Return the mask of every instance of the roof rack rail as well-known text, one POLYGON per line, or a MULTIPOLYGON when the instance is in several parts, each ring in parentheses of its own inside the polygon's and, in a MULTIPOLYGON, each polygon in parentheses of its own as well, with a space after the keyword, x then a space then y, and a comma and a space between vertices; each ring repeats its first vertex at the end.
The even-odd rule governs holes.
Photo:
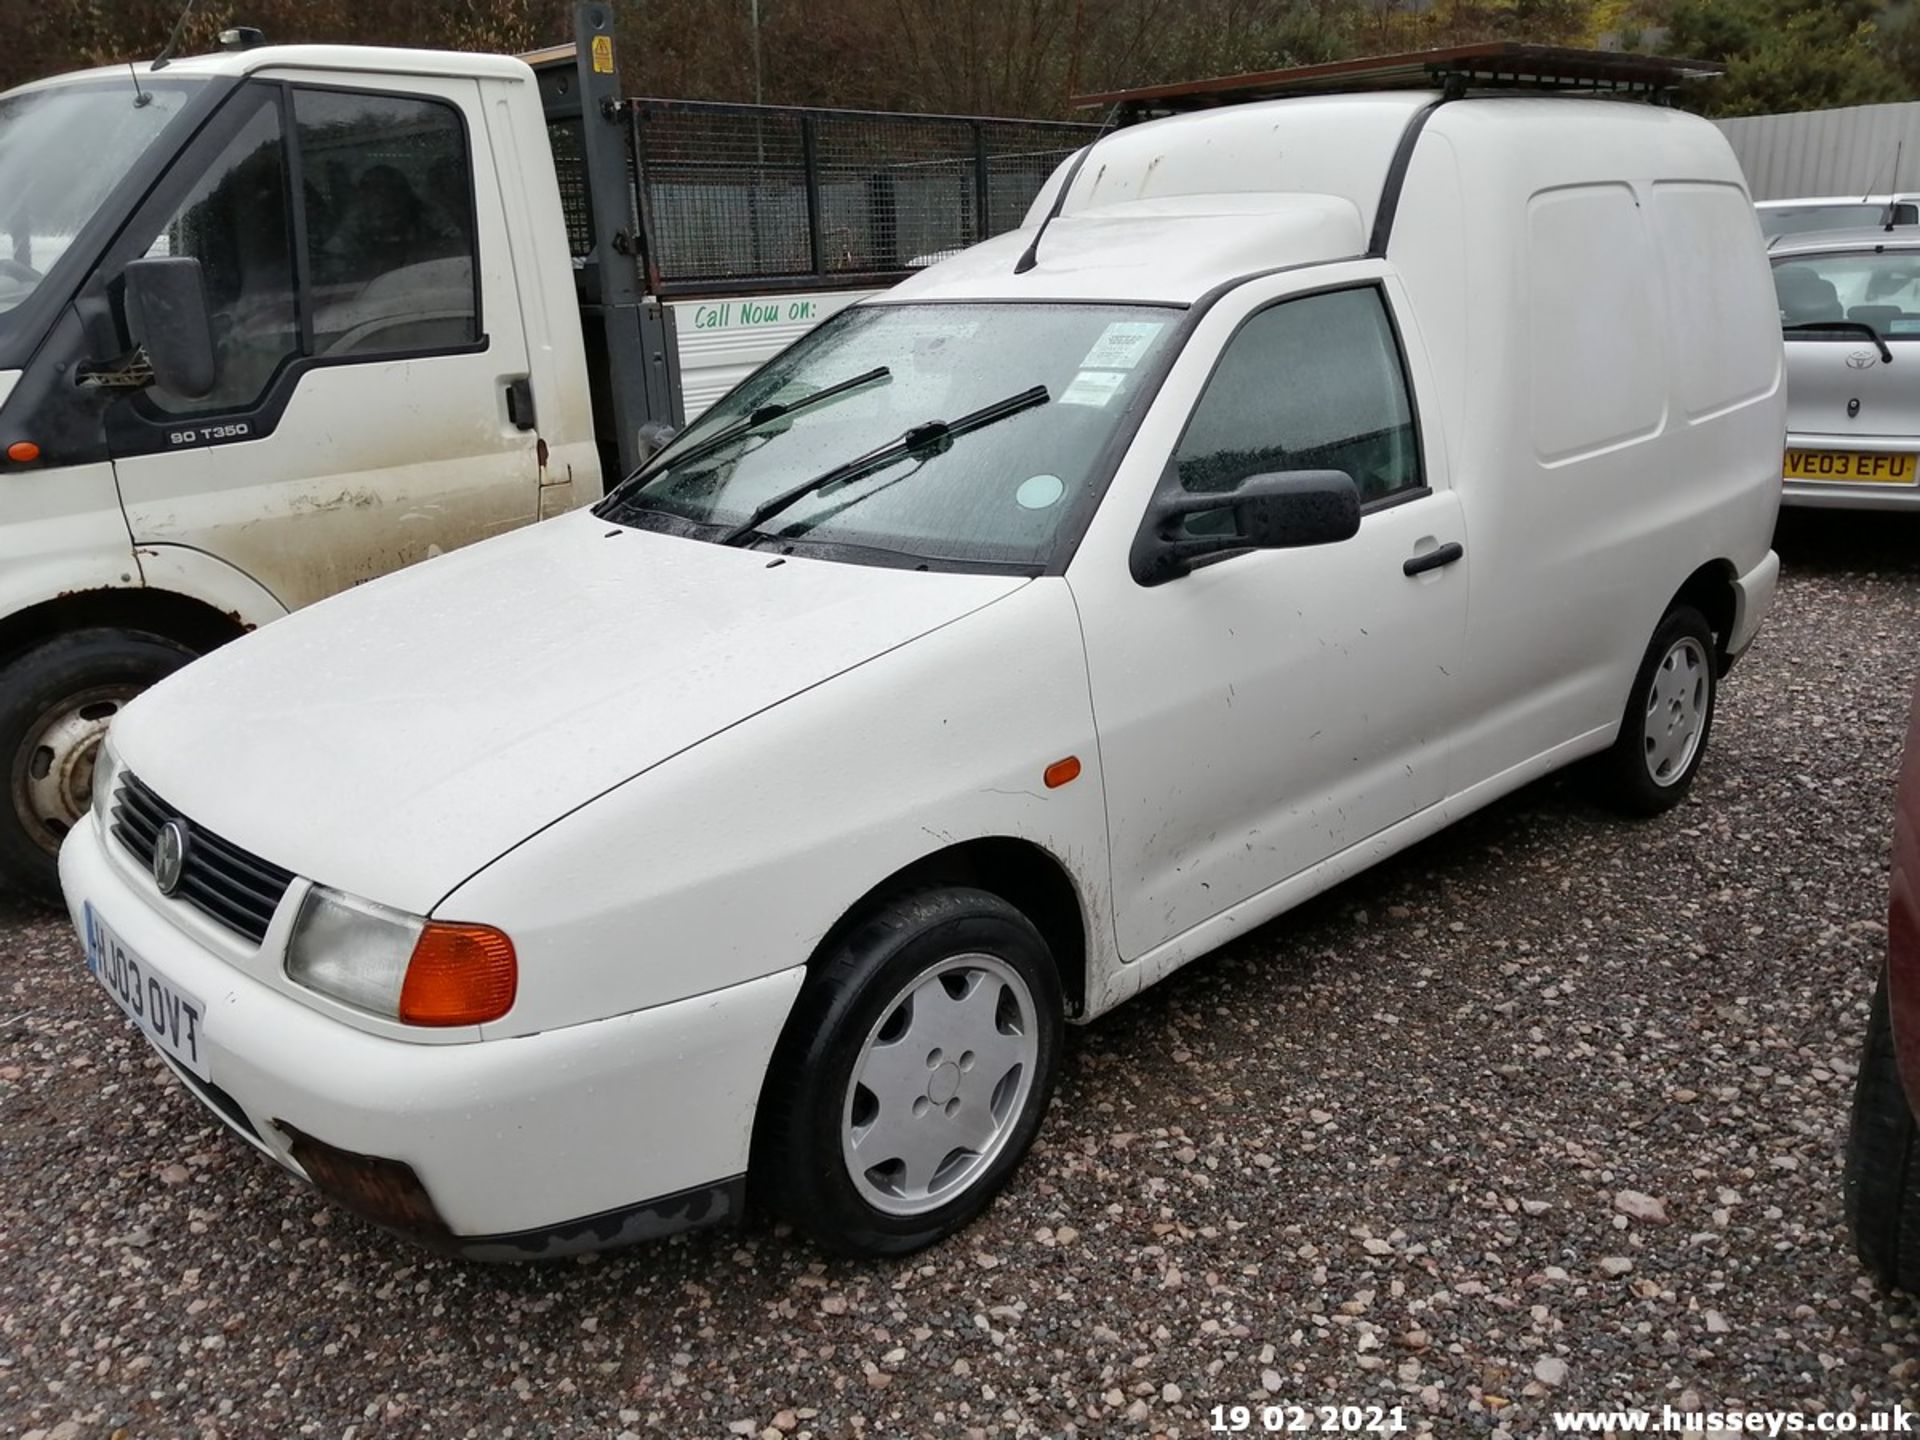
POLYGON ((1452 97, 1475 91, 1632 95, 1664 103, 1680 85, 1721 75, 1724 67, 1713 63, 1640 54, 1504 41, 1498 41, 1367 57, 1326 64, 1129 89, 1074 97, 1076 107, 1110 109, 1117 124, 1221 105, 1315 94, 1402 89, 1440 89, 1452 97))

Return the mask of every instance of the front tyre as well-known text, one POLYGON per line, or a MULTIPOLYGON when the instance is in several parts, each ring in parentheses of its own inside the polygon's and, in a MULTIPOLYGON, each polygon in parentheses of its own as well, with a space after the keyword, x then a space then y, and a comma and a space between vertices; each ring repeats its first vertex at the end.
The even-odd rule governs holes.
POLYGON ((1635 678, 1615 745, 1597 760, 1594 777, 1601 800, 1623 813, 1647 818, 1678 806, 1690 789, 1707 750, 1717 693, 1714 633, 1702 613, 1690 606, 1677 604, 1666 614, 1650 642, 1635 678))
POLYGON ((1014 907, 983 890, 944 888, 909 893, 875 909, 831 944, 803 989, 769 1068, 756 1125, 751 1181, 760 1200, 829 1249, 844 1254, 879 1257, 909 1254, 955 1234, 984 1210, 1031 1146, 1051 1095, 1063 1041, 1063 1006, 1055 960, 1034 925, 1014 907))
POLYGON ((7 804, 0 808, 0 881, 51 903, 58 903, 57 851, 67 832, 87 813, 99 747, 114 716, 136 695, 194 658, 192 651, 155 635, 104 627, 72 632, 29 650, 0 669, 0 763, 6 766, 7 804))

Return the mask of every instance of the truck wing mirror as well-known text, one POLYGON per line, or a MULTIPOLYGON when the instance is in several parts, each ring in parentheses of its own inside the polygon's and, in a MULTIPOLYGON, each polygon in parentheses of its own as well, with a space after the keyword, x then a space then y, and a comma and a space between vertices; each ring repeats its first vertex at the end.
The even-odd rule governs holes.
POLYGON ((1254 475, 1229 492, 1202 493, 1164 487, 1150 506, 1130 553, 1130 569, 1137 583, 1153 586, 1189 573, 1196 560, 1212 555, 1251 549, 1279 549, 1334 543, 1353 537, 1361 524, 1358 490, 1347 472, 1328 470, 1303 470, 1254 475), (1222 516, 1220 529, 1195 532, 1186 525, 1188 517, 1203 513, 1222 516))
POLYGON ((638 427, 636 434, 635 455, 636 459, 635 468, 644 464, 674 439, 678 432, 674 426, 664 421, 651 421, 638 427))
POLYGON ((156 382, 167 391, 192 400, 207 396, 217 381, 217 362, 201 261, 193 256, 141 258, 125 266, 125 306, 130 336, 144 351, 156 382))

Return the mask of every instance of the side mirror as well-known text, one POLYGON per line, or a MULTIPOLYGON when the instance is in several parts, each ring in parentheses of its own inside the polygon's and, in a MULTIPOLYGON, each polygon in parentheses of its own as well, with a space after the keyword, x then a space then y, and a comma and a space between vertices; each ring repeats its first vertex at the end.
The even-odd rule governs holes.
POLYGON ((1156 585, 1189 573, 1195 561, 1210 555, 1253 549, 1291 548, 1340 542, 1356 535, 1360 522, 1360 503, 1357 489, 1347 472, 1326 470, 1303 470, 1251 476, 1233 491, 1209 494, 1166 489, 1153 500, 1130 553, 1131 574, 1141 585, 1156 585), (1190 533, 1183 523, 1191 515, 1215 512, 1231 518, 1231 528, 1204 534, 1190 533))
POLYGON ((665 421, 652 421, 641 425, 636 430, 635 440, 634 469, 645 464, 668 445, 679 432, 675 427, 665 421))
POLYGON ((218 377, 211 318, 200 260, 193 257, 156 257, 133 260, 125 267, 125 306, 130 335, 144 351, 157 383, 170 392, 192 400, 211 394, 218 377))

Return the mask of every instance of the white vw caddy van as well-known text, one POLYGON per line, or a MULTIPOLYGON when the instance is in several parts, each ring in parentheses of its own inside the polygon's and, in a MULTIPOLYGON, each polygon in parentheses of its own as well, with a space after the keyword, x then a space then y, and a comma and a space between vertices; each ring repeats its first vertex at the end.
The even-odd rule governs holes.
POLYGON ((1112 131, 1049 184, 1030 223, 834 317, 740 386, 597 508, 475 546, 314 606, 197 662, 134 702, 115 726, 93 815, 63 846, 60 873, 94 973, 190 1087, 255 1147, 376 1221, 481 1257, 554 1255, 732 1215, 750 1190, 832 1248, 901 1254, 950 1234, 983 1209, 1033 1140, 1060 1066, 1063 1021, 1093 1018, 1179 966, 1541 774, 1586 757, 1623 810, 1657 813, 1685 795, 1706 751, 1718 679, 1752 639, 1773 594, 1783 415, 1781 335, 1753 211, 1726 141, 1696 117, 1612 100, 1416 91, 1231 103, 1112 131))

